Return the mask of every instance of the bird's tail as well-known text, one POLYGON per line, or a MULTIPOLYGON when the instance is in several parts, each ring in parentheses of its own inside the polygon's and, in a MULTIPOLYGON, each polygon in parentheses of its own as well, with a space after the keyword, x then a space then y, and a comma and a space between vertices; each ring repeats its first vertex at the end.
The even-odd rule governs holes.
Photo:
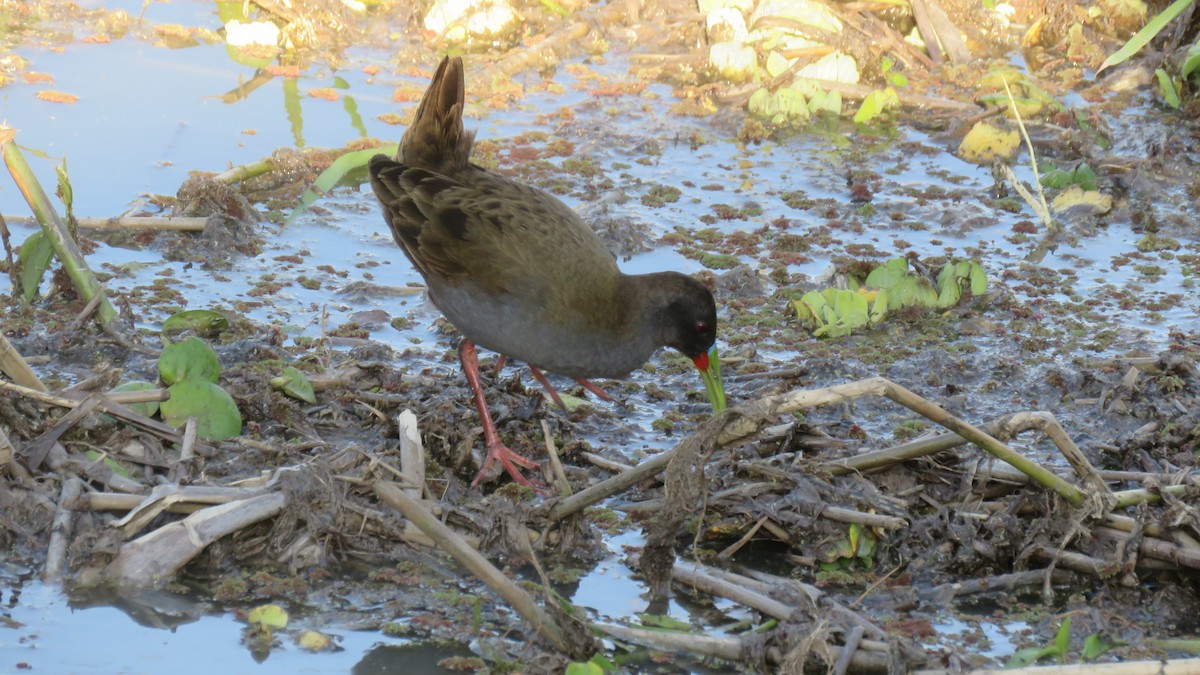
POLYGON ((465 132, 463 125, 464 91, 464 69, 461 57, 446 57, 439 65, 411 123, 401 139, 397 160, 406 166, 426 169, 445 174, 451 174, 467 166, 475 131, 465 132))

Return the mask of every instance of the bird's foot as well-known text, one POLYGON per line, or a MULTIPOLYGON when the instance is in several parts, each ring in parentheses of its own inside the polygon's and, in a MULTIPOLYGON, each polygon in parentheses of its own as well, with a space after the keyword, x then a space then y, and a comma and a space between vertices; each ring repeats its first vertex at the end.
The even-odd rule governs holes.
POLYGON ((470 485, 473 489, 486 479, 496 461, 498 461, 516 483, 537 490, 539 486, 524 477, 516 465, 518 464, 527 469, 535 469, 540 468, 539 464, 511 450, 497 439, 495 442, 488 443, 485 458, 480 471, 470 485))

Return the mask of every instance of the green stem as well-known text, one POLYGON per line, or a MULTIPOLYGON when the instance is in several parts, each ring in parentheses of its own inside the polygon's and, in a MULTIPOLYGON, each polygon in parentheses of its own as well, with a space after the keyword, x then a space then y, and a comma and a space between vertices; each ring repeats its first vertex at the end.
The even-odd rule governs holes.
MULTIPOLYGON (((68 231, 14 140, 16 131, 6 125, 0 125, 0 152, 10 173, 43 229, 67 272, 83 299, 89 302, 103 291, 74 239, 68 231)), ((117 321, 118 313, 105 296, 97 307, 97 316, 103 325, 117 321)))

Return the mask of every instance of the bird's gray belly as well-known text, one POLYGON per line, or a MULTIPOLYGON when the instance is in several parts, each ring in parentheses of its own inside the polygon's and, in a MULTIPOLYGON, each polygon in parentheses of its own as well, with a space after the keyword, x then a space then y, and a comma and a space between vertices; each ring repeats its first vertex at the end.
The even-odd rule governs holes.
POLYGON ((603 377, 622 377, 645 363, 655 350, 654 346, 625 343, 546 320, 538 303, 531 303, 526 299, 519 301, 509 295, 490 296, 471 293, 456 287, 430 288, 430 298, 452 324, 467 338, 479 346, 551 372, 572 377, 594 378, 603 377))

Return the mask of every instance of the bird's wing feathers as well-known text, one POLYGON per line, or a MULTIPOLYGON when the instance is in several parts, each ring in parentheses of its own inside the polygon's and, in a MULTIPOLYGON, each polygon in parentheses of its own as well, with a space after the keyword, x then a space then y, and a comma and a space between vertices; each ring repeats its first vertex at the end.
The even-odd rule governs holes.
POLYGON ((552 265, 552 259, 583 260, 615 269, 615 261, 569 207, 539 191, 471 166, 459 180, 426 169, 409 167, 378 154, 370 163, 371 180, 395 239, 428 282, 455 285, 467 282, 490 294, 497 295, 517 291, 530 295, 547 289, 529 288, 534 281, 546 287, 563 284, 584 271, 552 265), (529 275, 530 269, 547 268, 543 274, 529 275), (581 256, 576 249, 596 249, 581 256))

